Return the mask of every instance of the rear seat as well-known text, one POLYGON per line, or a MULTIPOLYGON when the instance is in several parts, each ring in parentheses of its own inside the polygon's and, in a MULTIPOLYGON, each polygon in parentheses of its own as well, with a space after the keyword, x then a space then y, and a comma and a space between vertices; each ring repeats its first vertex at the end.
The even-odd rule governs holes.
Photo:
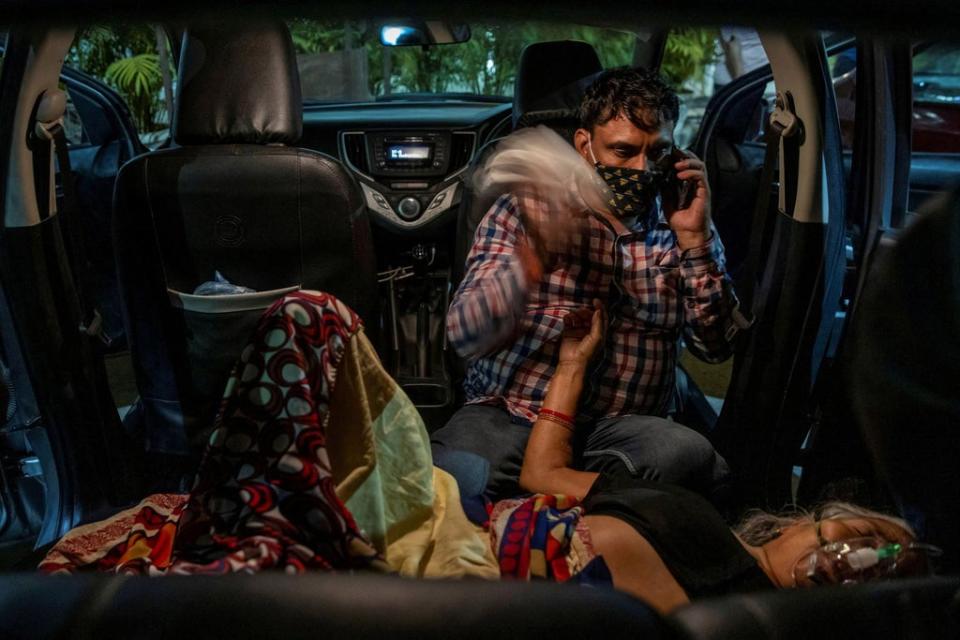
POLYGON ((264 573, 254 576, 135 578, 90 575, 61 578, 27 574, 11 574, 0 577, 0 636, 3 640, 70 638, 161 638, 168 639, 205 638, 250 638, 383 640, 389 638, 498 640, 502 638, 640 638, 656 640, 669 637, 664 623, 650 608, 625 595, 612 591, 542 583, 415 581, 390 576, 317 574, 301 576, 264 573))
POLYGON ((381 640, 400 637, 498 640, 502 638, 624 638, 696 640, 735 638, 739 640, 860 637, 882 640, 888 638, 957 638, 960 578, 934 578, 867 585, 732 596, 701 601, 680 609, 665 620, 637 600, 613 591, 543 583, 418 581, 386 576, 306 575, 261 574, 254 576, 131 578, 94 575, 57 578, 32 574, 10 574, 0 577, 0 636, 3 640, 70 638, 252 638, 381 640))
POLYGON ((832 638, 868 638, 875 640, 890 638, 921 638, 925 639, 956 638, 960 630, 959 615, 960 578, 926 578, 847 587, 841 586, 802 590, 786 590, 761 594, 746 594, 702 601, 674 612, 667 620, 677 639, 706 640, 733 638, 738 640, 832 638))

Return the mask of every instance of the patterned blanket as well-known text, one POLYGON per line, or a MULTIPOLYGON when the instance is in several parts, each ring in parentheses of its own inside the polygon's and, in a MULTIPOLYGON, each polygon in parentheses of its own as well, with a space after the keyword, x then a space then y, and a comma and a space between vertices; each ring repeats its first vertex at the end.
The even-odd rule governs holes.
POLYGON ((582 521, 582 508, 576 499, 560 495, 548 495, 538 494, 525 499, 507 500, 500 501, 492 508, 490 522, 491 543, 496 552, 502 577, 526 580, 541 579, 564 582, 579 574, 597 557, 592 545, 588 529, 582 521))
POLYGON ((188 495, 157 494, 106 520, 72 529, 48 554, 38 568, 45 573, 103 572, 154 575, 189 573, 254 572, 267 569, 301 572, 309 570, 392 570, 411 575, 471 575, 494 579, 499 573, 485 536, 464 517, 453 478, 432 467, 427 433, 413 405, 381 366, 354 313, 330 295, 299 291, 280 300, 265 313, 232 374, 193 489, 188 495))

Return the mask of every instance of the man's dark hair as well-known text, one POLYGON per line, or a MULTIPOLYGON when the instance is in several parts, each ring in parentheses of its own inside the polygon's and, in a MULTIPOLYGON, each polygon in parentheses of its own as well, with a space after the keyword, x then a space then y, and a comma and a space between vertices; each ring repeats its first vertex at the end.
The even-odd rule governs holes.
POLYGON ((595 126, 602 125, 621 114, 627 117, 633 124, 642 129, 653 129, 668 121, 676 124, 679 114, 679 98, 658 73, 641 68, 622 67, 603 72, 586 90, 579 111, 581 126, 591 132, 595 126))

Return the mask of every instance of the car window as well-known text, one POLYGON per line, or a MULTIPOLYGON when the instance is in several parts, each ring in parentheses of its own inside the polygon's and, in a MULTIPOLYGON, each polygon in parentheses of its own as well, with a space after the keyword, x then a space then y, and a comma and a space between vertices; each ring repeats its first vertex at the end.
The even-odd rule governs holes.
POLYGON ((828 66, 834 88, 841 134, 843 150, 852 150, 854 130, 856 98, 856 49, 853 43, 828 56, 828 66))
MULTIPOLYGON (((913 87, 912 148, 914 152, 941 153, 960 153, 960 43, 950 42, 920 43, 914 47, 913 65, 913 87)), ((836 96, 844 149, 852 150, 855 111, 856 67, 856 48, 852 45, 830 55, 829 62, 836 96)))
POLYGON ((937 42, 926 46, 916 46, 913 59, 913 150, 917 152, 960 153, 960 43, 937 42))
POLYGON ((670 32, 666 41, 661 73, 678 91, 681 101, 680 117, 675 131, 675 135, 678 146, 687 147, 691 145, 699 129, 706 106, 712 96, 725 85, 750 71, 769 64, 756 31, 752 28, 732 27, 722 27, 718 29, 677 29, 670 32))
MULTIPOLYGON (((110 25, 88 25, 79 31, 65 60, 65 65, 95 78, 115 91, 127 105, 142 142, 153 149, 169 137, 170 116, 176 77, 169 40, 164 30, 158 26, 143 24, 110 25)), ((102 110, 91 100, 77 92, 68 91, 68 117, 66 125, 68 138, 72 144, 100 144, 99 134, 104 124, 102 110)))
POLYGON ((596 49, 603 65, 607 68, 632 64, 637 38, 643 34, 586 26, 540 23, 470 24, 471 36, 467 42, 446 45, 389 47, 380 44, 378 23, 371 21, 324 21, 309 19, 295 19, 288 22, 296 49, 304 102, 349 102, 406 98, 418 96, 481 96, 507 99, 512 96, 517 67, 523 47, 534 42, 565 39, 587 41, 596 49))

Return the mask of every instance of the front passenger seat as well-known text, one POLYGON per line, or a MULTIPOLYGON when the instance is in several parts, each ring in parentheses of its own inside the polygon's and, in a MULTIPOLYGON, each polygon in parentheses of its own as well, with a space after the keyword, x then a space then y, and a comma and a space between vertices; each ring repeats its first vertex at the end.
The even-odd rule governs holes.
POLYGON ((231 369, 262 311, 286 292, 300 288, 332 292, 370 323, 376 322, 376 265, 369 224, 360 190, 341 164, 331 157, 294 146, 301 137, 303 110, 293 42, 283 22, 262 20, 256 24, 191 27, 184 35, 173 129, 174 148, 145 154, 128 162, 119 172, 114 197, 114 243, 126 325, 140 399, 124 420, 130 430, 143 436, 147 453, 175 457, 189 469, 202 449, 231 369), (256 292, 209 297, 193 295, 199 284, 215 280, 219 276, 256 292))

